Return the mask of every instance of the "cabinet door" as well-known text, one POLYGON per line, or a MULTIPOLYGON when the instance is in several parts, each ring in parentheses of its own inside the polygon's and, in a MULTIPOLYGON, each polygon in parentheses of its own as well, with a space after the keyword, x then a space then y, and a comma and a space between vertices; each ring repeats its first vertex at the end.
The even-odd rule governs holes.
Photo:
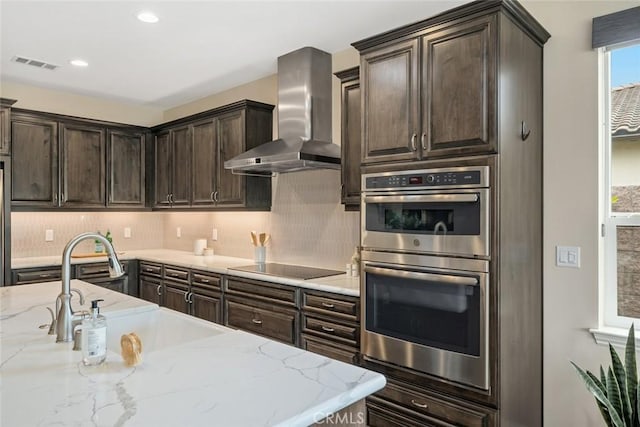
POLYGON ((11 123, 12 155, 12 182, 12 206, 56 207, 58 203, 58 127, 56 122, 42 119, 36 117, 18 116, 13 118, 11 123))
POLYGON ((413 159, 417 156, 417 144, 419 96, 418 87, 418 41, 413 39, 364 54, 361 58, 361 85, 363 92, 363 122, 362 129, 363 135, 362 162, 367 163, 413 159))
POLYGON ((453 26, 427 36, 423 40, 423 99, 426 103, 423 108, 423 132, 420 139, 426 139, 425 147, 428 157, 491 151, 496 150, 496 41, 495 16, 488 16, 453 26))
POLYGON ((61 206, 70 207, 104 207, 106 203, 105 190, 106 175, 105 170, 106 165, 105 132, 104 128, 69 124, 61 124, 62 158, 61 166, 62 170, 61 206))
POLYGON ((155 200, 154 205, 157 207, 168 207, 171 205, 170 200, 172 173, 171 141, 169 132, 164 132, 156 135, 155 140, 155 200))
POLYGON ((144 207, 145 201, 145 147, 144 135, 137 133, 128 133, 113 131, 109 132, 108 150, 108 207, 144 207))
POLYGON ((237 175, 233 175, 230 170, 224 169, 224 162, 240 154, 245 151, 245 111, 243 110, 222 115, 217 118, 216 133, 219 150, 218 183, 217 187, 218 191, 216 199, 217 205, 224 206, 235 205, 242 206, 244 203, 244 176, 237 175))
POLYGON ((188 306, 187 297, 188 291, 181 288, 171 286, 170 284, 165 283, 164 290, 164 306, 170 309, 172 309, 183 313, 188 314, 188 306))
POLYGON ((226 324, 231 327, 243 330, 257 334, 289 344, 295 344, 297 331, 297 313, 293 310, 289 310, 279 307, 274 307, 273 309, 261 308, 251 305, 240 302, 230 301, 225 298, 226 316, 226 324))
POLYGON ((341 124, 341 154, 342 202, 347 210, 358 210, 360 206, 360 187, 361 137, 361 93, 359 79, 359 70, 356 66, 348 75, 338 75, 342 79, 341 124))
POLYGON ((10 108, 6 108, 2 107, 4 108, 0 108, 0 154, 10 154, 10 130, 10 108))
POLYGON ((220 298, 216 298, 196 293, 192 293, 190 300, 191 302, 191 314, 196 317, 213 322, 220 323, 222 319, 221 301, 220 298))
POLYGON ((191 145, 190 130, 189 126, 171 130, 172 156, 172 171, 173 177, 171 191, 171 203, 175 206, 188 206, 190 202, 191 182, 192 173, 191 168, 191 145))
POLYGON ((191 204, 197 206, 214 206, 216 186, 216 177, 218 170, 218 159, 217 144, 215 136, 215 126, 214 119, 209 119, 204 121, 192 124, 192 175, 193 179, 192 183, 191 204))
POLYGON ((140 298, 159 305, 163 305, 163 286, 160 281, 157 281, 141 275, 139 283, 139 288, 140 298))

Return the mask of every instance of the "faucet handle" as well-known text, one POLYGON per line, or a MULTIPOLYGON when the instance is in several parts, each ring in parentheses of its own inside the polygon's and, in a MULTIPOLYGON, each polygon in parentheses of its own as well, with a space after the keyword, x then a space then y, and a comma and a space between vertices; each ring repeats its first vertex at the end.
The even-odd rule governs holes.
POLYGON ((50 312, 51 318, 51 323, 49 327, 48 334, 49 335, 53 335, 55 334, 56 326, 56 319, 55 315, 53 311, 50 307, 46 307, 46 309, 50 312))
POLYGON ((85 303, 85 299, 83 294, 79 289, 75 288, 71 288, 70 291, 71 292, 73 293, 74 292, 78 294, 80 301, 80 305, 84 305, 85 303))

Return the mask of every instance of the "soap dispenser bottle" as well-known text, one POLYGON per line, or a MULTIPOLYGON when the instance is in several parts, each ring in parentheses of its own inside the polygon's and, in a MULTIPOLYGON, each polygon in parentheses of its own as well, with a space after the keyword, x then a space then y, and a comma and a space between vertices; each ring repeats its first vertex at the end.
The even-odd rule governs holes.
POLYGON ((82 322, 82 339, 83 363, 88 366, 99 365, 105 361, 107 348, 106 343, 106 337, 107 329, 106 318, 99 313, 99 308, 98 303, 104 301, 101 299, 91 301, 91 316, 86 319, 82 322))

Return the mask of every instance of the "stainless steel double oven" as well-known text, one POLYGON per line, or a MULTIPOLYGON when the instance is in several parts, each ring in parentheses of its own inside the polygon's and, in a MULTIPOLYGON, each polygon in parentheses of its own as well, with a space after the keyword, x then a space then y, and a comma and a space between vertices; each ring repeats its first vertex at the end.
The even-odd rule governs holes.
POLYGON ((365 358, 386 362, 440 377, 446 380, 485 390, 489 388, 489 313, 490 205, 489 166, 476 166, 367 174, 362 176, 361 233, 362 257, 362 353, 365 358))

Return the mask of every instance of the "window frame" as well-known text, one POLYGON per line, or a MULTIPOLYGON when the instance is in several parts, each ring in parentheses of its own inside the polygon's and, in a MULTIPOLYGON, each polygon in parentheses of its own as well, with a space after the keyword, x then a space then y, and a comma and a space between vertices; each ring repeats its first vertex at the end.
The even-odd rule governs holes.
MULTIPOLYGON (((601 273, 599 278, 600 284, 600 332, 608 329, 612 343, 617 341, 615 337, 622 328, 625 336, 628 329, 633 323, 636 330, 640 330, 640 318, 634 318, 618 315, 618 288, 617 226, 640 226, 640 213, 617 213, 612 211, 612 157, 613 139, 611 135, 611 52, 618 49, 636 45, 640 45, 640 41, 635 41, 599 49, 599 78, 601 89, 599 100, 600 134, 600 190, 601 240, 600 259, 601 273)), ((598 341, 597 333, 592 331, 596 337, 598 341)))

